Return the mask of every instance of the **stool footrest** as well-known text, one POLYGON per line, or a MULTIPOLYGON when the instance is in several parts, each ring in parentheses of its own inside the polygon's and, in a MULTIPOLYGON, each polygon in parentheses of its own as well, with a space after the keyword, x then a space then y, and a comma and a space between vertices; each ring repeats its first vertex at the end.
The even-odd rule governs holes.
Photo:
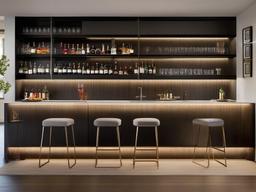
POLYGON ((97 151, 116 151, 114 150, 118 151, 120 150, 115 148, 111 149, 98 148, 97 151))
POLYGON ((217 147, 211 147, 214 149, 222 152, 225 153, 225 150, 223 149, 221 149, 217 147))
POLYGON ((137 148, 134 150, 139 151, 154 151, 158 149, 156 148, 137 148))
POLYGON ((135 159, 134 162, 158 162, 158 160, 156 159, 135 159))

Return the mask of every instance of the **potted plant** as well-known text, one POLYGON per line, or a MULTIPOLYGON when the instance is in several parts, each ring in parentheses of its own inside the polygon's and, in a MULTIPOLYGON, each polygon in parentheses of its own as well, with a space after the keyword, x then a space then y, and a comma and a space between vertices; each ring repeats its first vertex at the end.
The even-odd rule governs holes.
POLYGON ((9 61, 5 55, 4 54, 0 60, 0 99, 3 99, 4 95, 4 94, 8 92, 11 86, 6 80, 5 82, 4 76, 6 71, 9 66, 9 61))

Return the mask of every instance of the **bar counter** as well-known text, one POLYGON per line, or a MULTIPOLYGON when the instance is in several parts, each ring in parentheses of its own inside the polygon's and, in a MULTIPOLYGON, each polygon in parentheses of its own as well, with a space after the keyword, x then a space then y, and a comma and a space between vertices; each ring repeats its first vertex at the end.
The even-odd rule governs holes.
MULTIPOLYGON (((185 149, 189 148, 192 149, 194 143, 193 136, 194 135, 192 121, 195 118, 222 118, 225 122, 225 127, 227 147, 235 152, 230 156, 237 157, 241 157, 249 159, 253 159, 253 150, 255 142, 255 132, 254 128, 255 116, 255 104, 242 102, 218 102, 211 100, 188 100, 166 101, 146 100, 142 101, 136 100, 88 100, 84 101, 74 100, 52 100, 54 101, 32 102, 14 102, 5 104, 5 144, 6 160, 16 158, 17 148, 21 154, 23 149, 31 147, 38 148, 40 143, 41 131, 41 124, 43 119, 57 117, 66 117, 75 119, 75 137, 77 146, 82 148, 95 147, 96 128, 92 125, 95 118, 102 117, 114 117, 122 119, 122 125, 120 129, 121 139, 121 145, 125 147, 130 147, 134 146, 135 128, 132 124, 133 118, 144 117, 154 117, 159 119, 161 123, 159 130, 159 143, 160 147, 185 149)), ((102 129, 101 144, 109 146, 116 145, 116 136, 112 129, 102 129)), ((139 145, 154 145, 153 129, 141 129, 139 145)), ((64 132, 60 129, 55 129, 53 135, 53 143, 57 146, 65 146, 64 132)), ((220 143, 217 131, 213 136, 214 143, 220 143)))

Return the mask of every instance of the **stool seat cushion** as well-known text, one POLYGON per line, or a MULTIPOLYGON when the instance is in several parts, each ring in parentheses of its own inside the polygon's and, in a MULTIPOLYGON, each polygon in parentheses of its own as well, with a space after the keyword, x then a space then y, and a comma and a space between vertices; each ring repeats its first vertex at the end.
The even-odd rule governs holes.
POLYGON ((47 127, 64 127, 74 125, 74 119, 68 118, 49 118, 42 121, 42 126, 47 127))
POLYGON ((98 118, 94 120, 94 126, 99 127, 117 127, 121 125, 121 119, 117 118, 98 118))
POLYGON ((211 127, 215 127, 224 126, 224 121, 223 119, 215 118, 198 118, 193 120, 193 124, 198 125, 206 126, 211 127))
POLYGON ((153 127, 158 126, 160 125, 160 121, 158 119, 154 118, 137 118, 133 120, 133 125, 137 127, 137 126, 140 127, 153 127))

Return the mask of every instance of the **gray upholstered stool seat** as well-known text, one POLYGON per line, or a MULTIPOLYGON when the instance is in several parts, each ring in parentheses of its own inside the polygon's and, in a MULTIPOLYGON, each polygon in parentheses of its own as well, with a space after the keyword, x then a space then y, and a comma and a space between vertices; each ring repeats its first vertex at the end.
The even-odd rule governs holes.
POLYGON ((198 118, 193 120, 193 124, 202 125, 202 126, 215 127, 219 127, 224 125, 224 120, 217 118, 198 118))
POLYGON ((137 118, 133 120, 133 125, 137 127, 153 127, 158 126, 160 125, 160 121, 158 119, 154 118, 137 118))
POLYGON ((121 126, 121 119, 117 118, 96 118, 93 123, 96 128, 97 128, 96 135, 96 148, 95 163, 95 167, 98 168, 98 167, 102 168, 102 166, 98 166, 98 159, 99 159, 98 155, 99 151, 118 151, 120 164, 118 165, 120 166, 113 166, 116 167, 121 167, 122 165, 121 147, 120 140, 120 135, 119 126, 121 126), (100 147, 99 144, 100 132, 100 128, 105 128, 106 126, 108 130, 110 126, 111 127, 115 127, 116 131, 117 140, 118 146, 117 148, 112 148, 112 149, 100 147))
POLYGON ((49 118, 42 121, 42 126, 47 127, 51 127, 49 126, 56 127, 63 127, 70 126, 74 124, 74 119, 68 118, 49 118))
POLYGON ((197 118, 192 121, 193 125, 198 127, 197 133, 194 138, 195 138, 194 152, 193 155, 193 162, 201 166, 205 167, 209 167, 210 165, 210 149, 214 149, 220 151, 218 152, 223 152, 224 156, 224 163, 220 161, 214 157, 214 153, 212 152, 213 159, 226 167, 227 167, 226 152, 226 142, 224 126, 224 120, 219 118, 197 118), (196 152, 196 147, 197 149, 199 144, 201 132, 201 128, 208 128, 207 135, 207 142, 206 153, 208 161, 207 166, 205 166, 202 164, 196 161, 195 162, 196 152), (217 147, 212 145, 212 128, 214 128, 214 130, 220 127, 222 139, 222 147, 217 147))
POLYGON ((121 119, 115 118, 98 118, 94 120, 94 126, 99 127, 117 127, 121 125, 121 119))
POLYGON ((65 138, 67 150, 68 160, 68 167, 71 168, 76 164, 76 150, 75 145, 74 126, 73 128, 74 123, 74 119, 70 118, 49 118, 42 121, 42 130, 40 146, 39 163, 39 167, 41 167, 50 162, 51 147, 52 139, 52 129, 55 127, 63 127, 63 128, 65 132, 65 138), (47 128, 48 126, 50 130, 49 133, 49 144, 48 149, 49 147, 48 154, 48 159, 46 162, 42 163, 41 162, 41 157, 44 140, 44 136, 45 128, 47 128), (68 128, 70 128, 72 132, 72 136, 74 151, 74 162, 72 165, 70 164, 69 149, 68 129, 68 128))
POLYGON ((133 121, 133 125, 136 126, 135 144, 134 148, 133 163, 133 169, 135 166, 135 162, 156 162, 158 168, 159 166, 159 157, 158 132, 158 126, 160 125, 160 121, 158 119, 154 118, 135 118, 133 121), (146 148, 138 147, 138 138, 139 128, 141 127, 146 127, 148 130, 148 127, 153 127, 155 130, 155 143, 156 143, 155 147, 151 148, 146 148), (137 159, 136 156, 136 152, 139 151, 148 151, 151 150, 155 152, 156 156, 156 158, 152 159, 137 159))

